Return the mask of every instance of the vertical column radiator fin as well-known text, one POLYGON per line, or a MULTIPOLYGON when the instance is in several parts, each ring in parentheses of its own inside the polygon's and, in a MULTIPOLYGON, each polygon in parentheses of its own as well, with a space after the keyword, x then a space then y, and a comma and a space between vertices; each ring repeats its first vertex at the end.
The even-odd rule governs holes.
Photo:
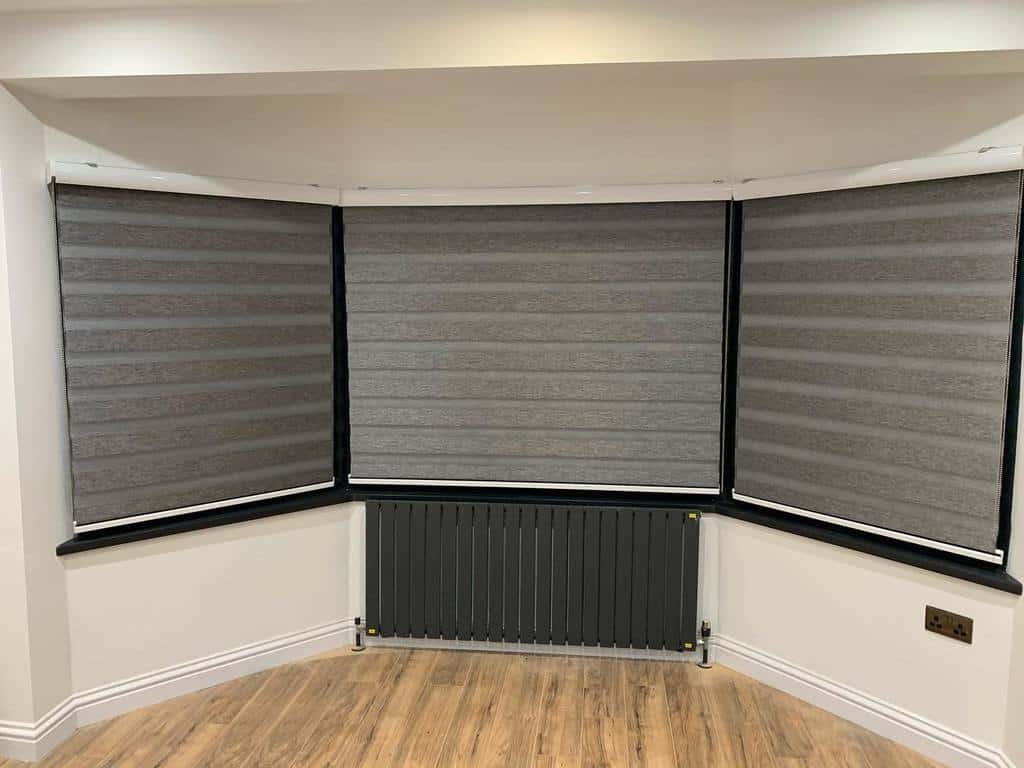
POLYGON ((593 507, 499 503, 376 501, 367 501, 366 606, 368 635, 548 644, 687 650, 696 650, 700 513, 683 509, 593 507))

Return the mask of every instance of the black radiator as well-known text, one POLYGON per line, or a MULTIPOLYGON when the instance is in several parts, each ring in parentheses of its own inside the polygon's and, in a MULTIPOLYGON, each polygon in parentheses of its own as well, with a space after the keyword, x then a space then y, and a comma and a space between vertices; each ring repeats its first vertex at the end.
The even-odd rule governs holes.
POLYGON ((700 514, 694 510, 676 509, 449 502, 372 501, 367 502, 366 596, 367 632, 371 637, 403 637, 685 650, 696 648, 700 514))

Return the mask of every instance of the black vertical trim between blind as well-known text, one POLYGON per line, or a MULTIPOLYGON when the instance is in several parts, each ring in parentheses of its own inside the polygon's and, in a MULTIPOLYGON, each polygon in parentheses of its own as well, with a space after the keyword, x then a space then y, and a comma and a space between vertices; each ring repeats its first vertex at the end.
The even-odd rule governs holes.
MULTIPOLYGON (((1022 267, 1024 263, 1024 194, 1021 194, 1022 206, 1018 214, 1018 241, 1014 274, 1013 299, 1009 345, 1009 365, 1007 385, 1007 396, 1004 426, 1003 458, 999 506, 999 526, 997 534, 997 547, 1004 551, 1003 564, 1007 563, 1012 527, 1012 514, 1019 408, 1022 350, 1022 332, 1024 328, 1024 293, 1022 289, 1022 267)), ((1024 193, 1024 172, 1020 182, 1024 193)))
POLYGON ((739 201, 731 201, 727 210, 726 270, 725 287, 722 379, 722 421, 720 495, 721 499, 732 499, 735 473, 737 374, 739 334, 739 313, 742 249, 743 203, 739 201))
MULTIPOLYGON (((62 422, 67 438, 67 444, 63 457, 67 464, 67 476, 69 492, 69 501, 74 498, 74 475, 71 462, 71 416, 69 375, 66 363, 66 351, 65 342, 67 335, 64 307, 65 306, 63 265, 60 258, 59 243, 59 224, 57 214, 59 188, 55 177, 51 176, 48 185, 54 215, 53 222, 53 239, 54 250, 53 255, 56 262, 58 282, 58 308, 60 324, 60 349, 62 373, 61 377, 64 396, 62 422)), ((74 512, 72 504, 71 514, 72 518, 72 526, 74 526, 74 512)), ((68 543, 58 545, 57 554, 61 555, 60 548, 68 543)))
POLYGON ((332 210, 332 288, 334 323, 333 333, 334 385, 334 476, 335 488, 348 488, 351 458, 350 443, 350 416, 348 382, 348 354, 343 209, 335 206, 332 210))

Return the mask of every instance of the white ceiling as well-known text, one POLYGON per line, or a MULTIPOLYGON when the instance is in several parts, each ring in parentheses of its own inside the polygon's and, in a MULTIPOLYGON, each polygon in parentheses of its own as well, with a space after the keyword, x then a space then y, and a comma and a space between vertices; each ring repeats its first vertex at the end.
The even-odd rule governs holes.
POLYGON ((832 76, 836 60, 890 76, 916 68, 918 74, 974 74, 1019 71, 1024 48, 1024 4, 1019 0, 900 0, 631 0, 447 0, 320 0, 239 5, 237 0, 216 0, 198 5, 192 0, 177 0, 176 7, 153 8, 153 4, 175 0, 0 0, 0 7, 32 7, 36 12, 7 14, 0 26, 0 79, 42 92, 69 97, 155 95, 164 87, 180 93, 209 86, 205 78, 218 78, 215 88, 301 92, 336 89, 336 72, 610 65, 660 63, 758 70, 765 61, 803 77, 832 76), (38 10, 57 5, 79 8, 76 12, 38 10), (127 7, 83 10, 101 3, 127 7))
POLYGON ((279 72, 186 75, 117 76, 10 79, 5 83, 20 92, 56 99, 112 99, 300 95, 389 95, 396 98, 428 91, 438 93, 439 103, 452 94, 468 94, 485 101, 508 89, 521 92, 540 91, 570 93, 593 82, 603 82, 606 92, 619 93, 641 87, 649 89, 672 83, 701 83, 712 90, 737 81, 790 80, 842 83, 857 82, 884 82, 893 78, 932 78, 1024 75, 1024 51, 1013 52, 850 57, 791 60, 757 60, 722 62, 672 62, 386 70, 364 71, 279 72))
POLYGON ((307 2, 310 0, 0 0, 0 13, 16 12, 81 11, 124 8, 193 7, 291 4, 307 2))
POLYGON ((676 183, 791 174, 1022 143, 1024 121, 1024 76, 877 78, 808 81, 782 80, 733 81, 682 76, 676 66, 531 69, 527 70, 353 74, 340 94, 165 98, 52 99, 23 93, 20 98, 48 127, 46 150, 52 159, 207 175, 352 187, 445 187, 676 183))

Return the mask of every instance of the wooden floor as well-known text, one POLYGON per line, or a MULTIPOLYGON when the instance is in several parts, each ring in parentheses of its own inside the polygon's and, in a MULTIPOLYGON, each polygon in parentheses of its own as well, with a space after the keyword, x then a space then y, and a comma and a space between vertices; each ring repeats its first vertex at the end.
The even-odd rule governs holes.
MULTIPOLYGON (((214 767, 383 766, 702 766, 776 768, 855 766, 910 768, 936 765, 899 745, 720 666, 706 672, 690 664, 589 658, 371 649, 359 654, 341 651, 259 673, 82 729, 38 766, 75 768, 214 767)), ((25 765, 0 759, 0 768, 25 765)))

